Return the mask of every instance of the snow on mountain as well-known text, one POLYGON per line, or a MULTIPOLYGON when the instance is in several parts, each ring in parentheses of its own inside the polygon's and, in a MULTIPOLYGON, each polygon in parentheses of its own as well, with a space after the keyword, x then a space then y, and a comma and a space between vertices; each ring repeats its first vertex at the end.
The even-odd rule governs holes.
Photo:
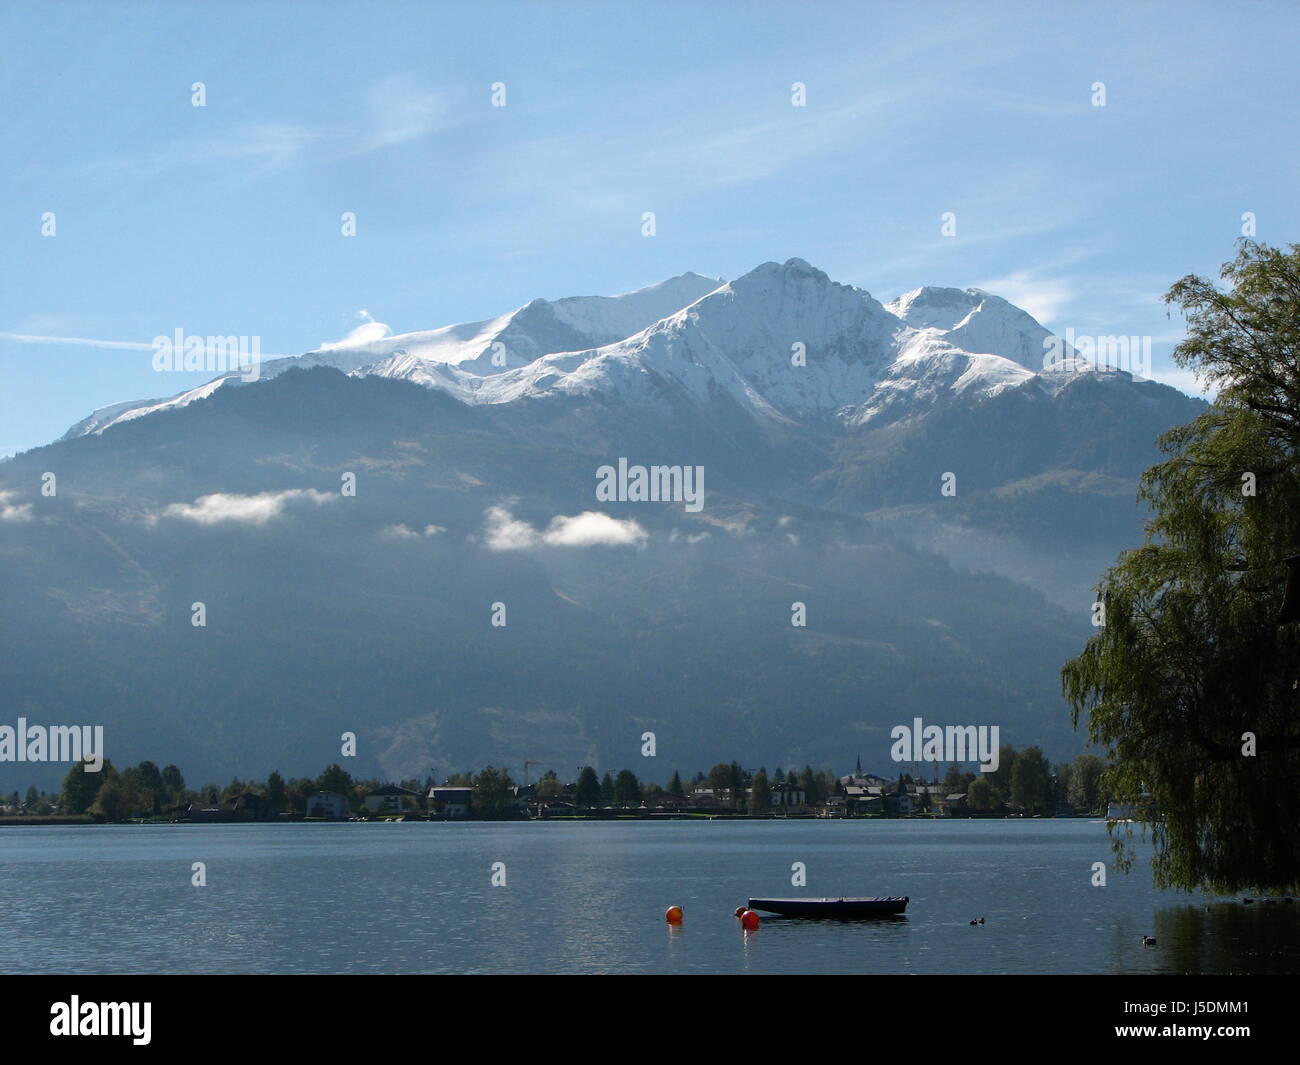
MULTIPOLYGON (((243 379, 239 371, 231 371, 203 384, 168 398, 119 403, 98 409, 68 430, 63 439, 100 433, 111 426, 129 421, 159 411, 181 408, 197 400, 209 397, 223 386, 240 384, 243 379)), ((327 366, 347 373, 365 365, 365 357, 352 349, 334 349, 275 359, 261 363, 258 368, 258 379, 272 378, 292 368, 310 368, 316 366, 327 366)))
POLYGON ((944 395, 983 398, 1035 378, 1049 333, 1028 315, 1001 298, 976 290, 920 289, 884 306, 860 289, 837 283, 799 258, 780 264, 769 262, 633 336, 600 348, 547 355, 526 365, 477 380, 427 367, 409 377, 470 403, 507 403, 551 395, 599 394, 605 398, 653 406, 679 396, 705 406, 725 397, 757 418, 796 422, 811 418, 837 418, 853 426, 925 412, 944 395))
POLYGON ((912 291, 891 302, 886 308, 915 331, 931 330, 944 335, 953 347, 972 353, 999 355, 1035 372, 1041 371, 1044 363, 1044 343, 1052 334, 1024 311, 998 296, 973 288, 965 290, 927 287, 912 291))
POLYGON ((688 272, 658 284, 618 296, 572 297, 555 301, 537 299, 509 313, 488 320, 386 337, 356 350, 369 355, 370 373, 380 376, 419 379, 429 363, 451 365, 466 373, 488 375, 530 363, 545 354, 598 347, 621 340, 686 306, 717 288, 723 281, 688 272))
POLYGON ((676 395, 704 405, 726 396, 756 416, 786 421, 831 412, 867 391, 891 358, 890 335, 897 322, 868 293, 833 281, 801 260, 793 259, 783 265, 767 263, 626 339, 598 348, 547 355, 527 365, 495 375, 475 389, 458 380, 460 398, 478 403, 505 403, 532 396, 593 393, 656 404, 676 395))
MULTIPOLYGON (((261 365, 259 377, 270 378, 291 368, 332 367, 346 373, 364 373, 410 380, 428 387, 441 387, 466 399, 475 391, 473 383, 459 384, 463 377, 499 373, 503 367, 522 366, 550 352, 596 347, 622 339, 690 304, 723 284, 721 280, 689 272, 660 283, 618 296, 572 297, 552 302, 540 299, 494 319, 384 337, 358 344, 334 343, 300 356, 272 360, 261 365)), ((157 411, 177 408, 213 394, 219 387, 239 382, 239 374, 232 372, 169 398, 117 403, 97 410, 67 431, 64 439, 103 431, 108 427, 157 411)))
MULTIPOLYGON (((946 397, 975 402, 1038 377, 1054 393, 1078 374, 1043 370, 1048 330, 1007 300, 977 289, 919 288, 883 305, 865 291, 835 281, 799 258, 780 264, 770 261, 729 283, 691 273, 625 295, 533 301, 498 318, 379 338, 357 345, 341 344, 261 366, 266 378, 295 366, 327 365, 352 374, 401 379, 444 392, 467 404, 504 404, 556 396, 591 396, 653 410, 681 400, 705 408, 724 400, 762 421, 834 420, 857 427, 922 415, 946 397)), ((238 377, 228 375, 166 400, 119 404, 97 411, 67 434, 97 433, 114 424, 202 399, 238 377)))

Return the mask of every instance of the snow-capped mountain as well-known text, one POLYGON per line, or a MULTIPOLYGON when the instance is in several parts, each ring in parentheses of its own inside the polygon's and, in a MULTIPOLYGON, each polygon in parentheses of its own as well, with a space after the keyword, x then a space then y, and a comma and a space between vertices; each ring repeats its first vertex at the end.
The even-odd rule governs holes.
POLYGON ((300 771, 335 758, 342 731, 364 729, 367 764, 389 776, 489 764, 526 750, 561 764, 621 765, 640 757, 635 739, 652 728, 683 764, 829 762, 866 741, 887 746, 890 723, 943 706, 958 720, 1000 721, 1008 743, 1041 745, 1058 757, 1075 743, 1059 698, 1059 666, 1089 632, 1094 580, 1120 551, 1141 541, 1137 477, 1159 457, 1158 435, 1201 414, 1205 404, 1159 383, 1071 364, 1044 372, 1048 330, 1005 300, 973 289, 920 288, 886 304, 797 260, 764 264, 729 283, 690 274, 625 296, 534 302, 492 320, 323 348, 263 365, 256 383, 223 377, 169 399, 119 404, 97 412, 62 440, 0 463, 1 556, 16 560, 0 583, 0 684, 18 707, 92 706, 114 736, 114 760, 168 759, 216 776, 244 766, 300 771), (620 462, 691 466, 704 471, 702 506, 601 498, 597 470, 620 462), (196 635, 189 611, 205 602, 213 640, 196 635), (489 629, 487 606, 508 602, 510 626, 489 629), (58 495, 37 494, 49 470, 59 471, 58 495), (789 624, 794 601, 808 606, 807 628, 789 624))
POLYGON ((554 301, 535 299, 523 307, 492 319, 387 337, 354 351, 371 356, 367 372, 390 377, 407 377, 407 370, 421 364, 445 364, 469 374, 489 376, 513 367, 525 365, 547 354, 598 347, 621 340, 670 315, 719 287, 723 281, 693 273, 686 273, 655 285, 613 297, 572 297, 554 301))
MULTIPOLYGON (((435 386, 449 367, 457 371, 449 379, 459 381, 525 364, 552 352, 600 346, 624 338, 687 305, 721 285, 722 281, 691 272, 639 290, 617 296, 573 297, 551 302, 542 298, 493 319, 395 335, 355 345, 335 344, 297 356, 261 363, 259 378, 271 378, 290 369, 324 366, 347 372, 369 373, 435 386)), ((169 398, 118 403, 98 410, 72 427, 64 438, 89 434, 158 411, 179 408, 212 395, 221 386, 240 383, 240 374, 231 372, 169 398)), ((457 391, 469 395, 473 387, 461 385, 457 391)))
MULTIPOLYGON (((622 296, 537 300, 494 319, 390 336, 354 346, 338 345, 262 365, 261 376, 270 378, 291 368, 324 365, 355 375, 403 379, 444 393, 467 405, 502 404, 559 396, 596 396, 653 410, 681 400, 709 406, 725 399, 760 421, 791 422, 832 419, 852 428, 921 414, 948 397, 986 398, 1042 375, 1045 345, 1052 335, 1029 315, 1000 297, 974 289, 920 288, 883 305, 863 290, 836 282, 801 259, 765 264, 729 283, 691 273, 622 296)), ((239 379, 232 373, 168 399, 116 404, 96 412, 69 431, 70 436, 94 433, 160 410, 186 406, 239 379)))

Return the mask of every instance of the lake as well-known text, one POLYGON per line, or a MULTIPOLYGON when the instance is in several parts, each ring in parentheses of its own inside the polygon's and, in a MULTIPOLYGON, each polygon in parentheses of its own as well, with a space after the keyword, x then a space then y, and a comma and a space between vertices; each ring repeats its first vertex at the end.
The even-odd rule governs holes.
POLYGON ((0 891, 4 900, 5 934, 0 939, 0 971, 28 973, 1279 973, 1300 971, 1297 905, 1248 905, 1153 890, 1145 857, 1128 876, 1114 871, 1104 824, 1080 820, 989 820, 719 821, 680 822, 378 823, 0 828, 0 891), (906 919, 839 923, 766 917, 757 932, 743 934, 731 912, 749 896, 910 895, 906 919), (684 925, 672 929, 662 917, 671 903, 685 908, 684 925), (1107 862, 1108 886, 1092 887, 1092 864, 1107 862), (807 867, 807 887, 790 885, 795 861, 807 867), (190 884, 195 861, 206 865, 207 887, 190 884), (492 886, 493 864, 504 863, 505 886, 492 886))

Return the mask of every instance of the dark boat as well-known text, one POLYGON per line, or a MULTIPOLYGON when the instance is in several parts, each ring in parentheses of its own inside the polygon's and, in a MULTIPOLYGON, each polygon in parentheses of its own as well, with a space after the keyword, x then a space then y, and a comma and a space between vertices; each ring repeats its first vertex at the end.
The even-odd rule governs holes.
POLYGON ((859 897, 855 898, 796 898, 770 899, 752 898, 748 900, 748 908, 791 917, 814 917, 847 918, 894 916, 904 913, 910 897, 859 897))

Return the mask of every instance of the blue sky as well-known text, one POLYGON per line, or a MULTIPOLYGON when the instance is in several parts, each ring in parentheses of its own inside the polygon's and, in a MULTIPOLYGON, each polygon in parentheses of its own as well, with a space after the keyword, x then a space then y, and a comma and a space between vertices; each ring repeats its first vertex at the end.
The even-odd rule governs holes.
POLYGON ((627 291, 688 270, 732 279, 764 261, 798 256, 884 300, 923 284, 986 287, 1022 305, 1056 332, 1152 335, 1158 376, 1185 386, 1165 358, 1182 331, 1158 297, 1186 272, 1213 273, 1232 253, 1244 211, 1256 213, 1259 240, 1300 241, 1295 57, 1300 51, 1300 10, 1293 4, 693 4, 9 3, 0 6, 0 392, 0 456, 47 442, 99 405, 176 393, 211 375, 156 374, 147 345, 159 333, 258 335, 264 355, 296 353, 344 336, 367 314, 401 332, 492 316, 534 298, 627 291), (342 212, 356 212, 357 237, 340 236, 342 212), (791 107, 791 83, 807 84, 807 107, 791 107), (492 83, 506 83, 506 107, 491 107, 492 83), (943 212, 956 213, 957 236, 940 235, 943 212), (644 211, 656 213, 657 235, 640 235, 644 211), (192 83, 206 84, 206 107, 191 106, 192 83), (55 212, 56 237, 42 237, 42 213, 55 212), (145 346, 125 347, 31 339, 54 337, 145 346), (1093 82, 1105 83, 1106 107, 1092 106, 1093 82))

